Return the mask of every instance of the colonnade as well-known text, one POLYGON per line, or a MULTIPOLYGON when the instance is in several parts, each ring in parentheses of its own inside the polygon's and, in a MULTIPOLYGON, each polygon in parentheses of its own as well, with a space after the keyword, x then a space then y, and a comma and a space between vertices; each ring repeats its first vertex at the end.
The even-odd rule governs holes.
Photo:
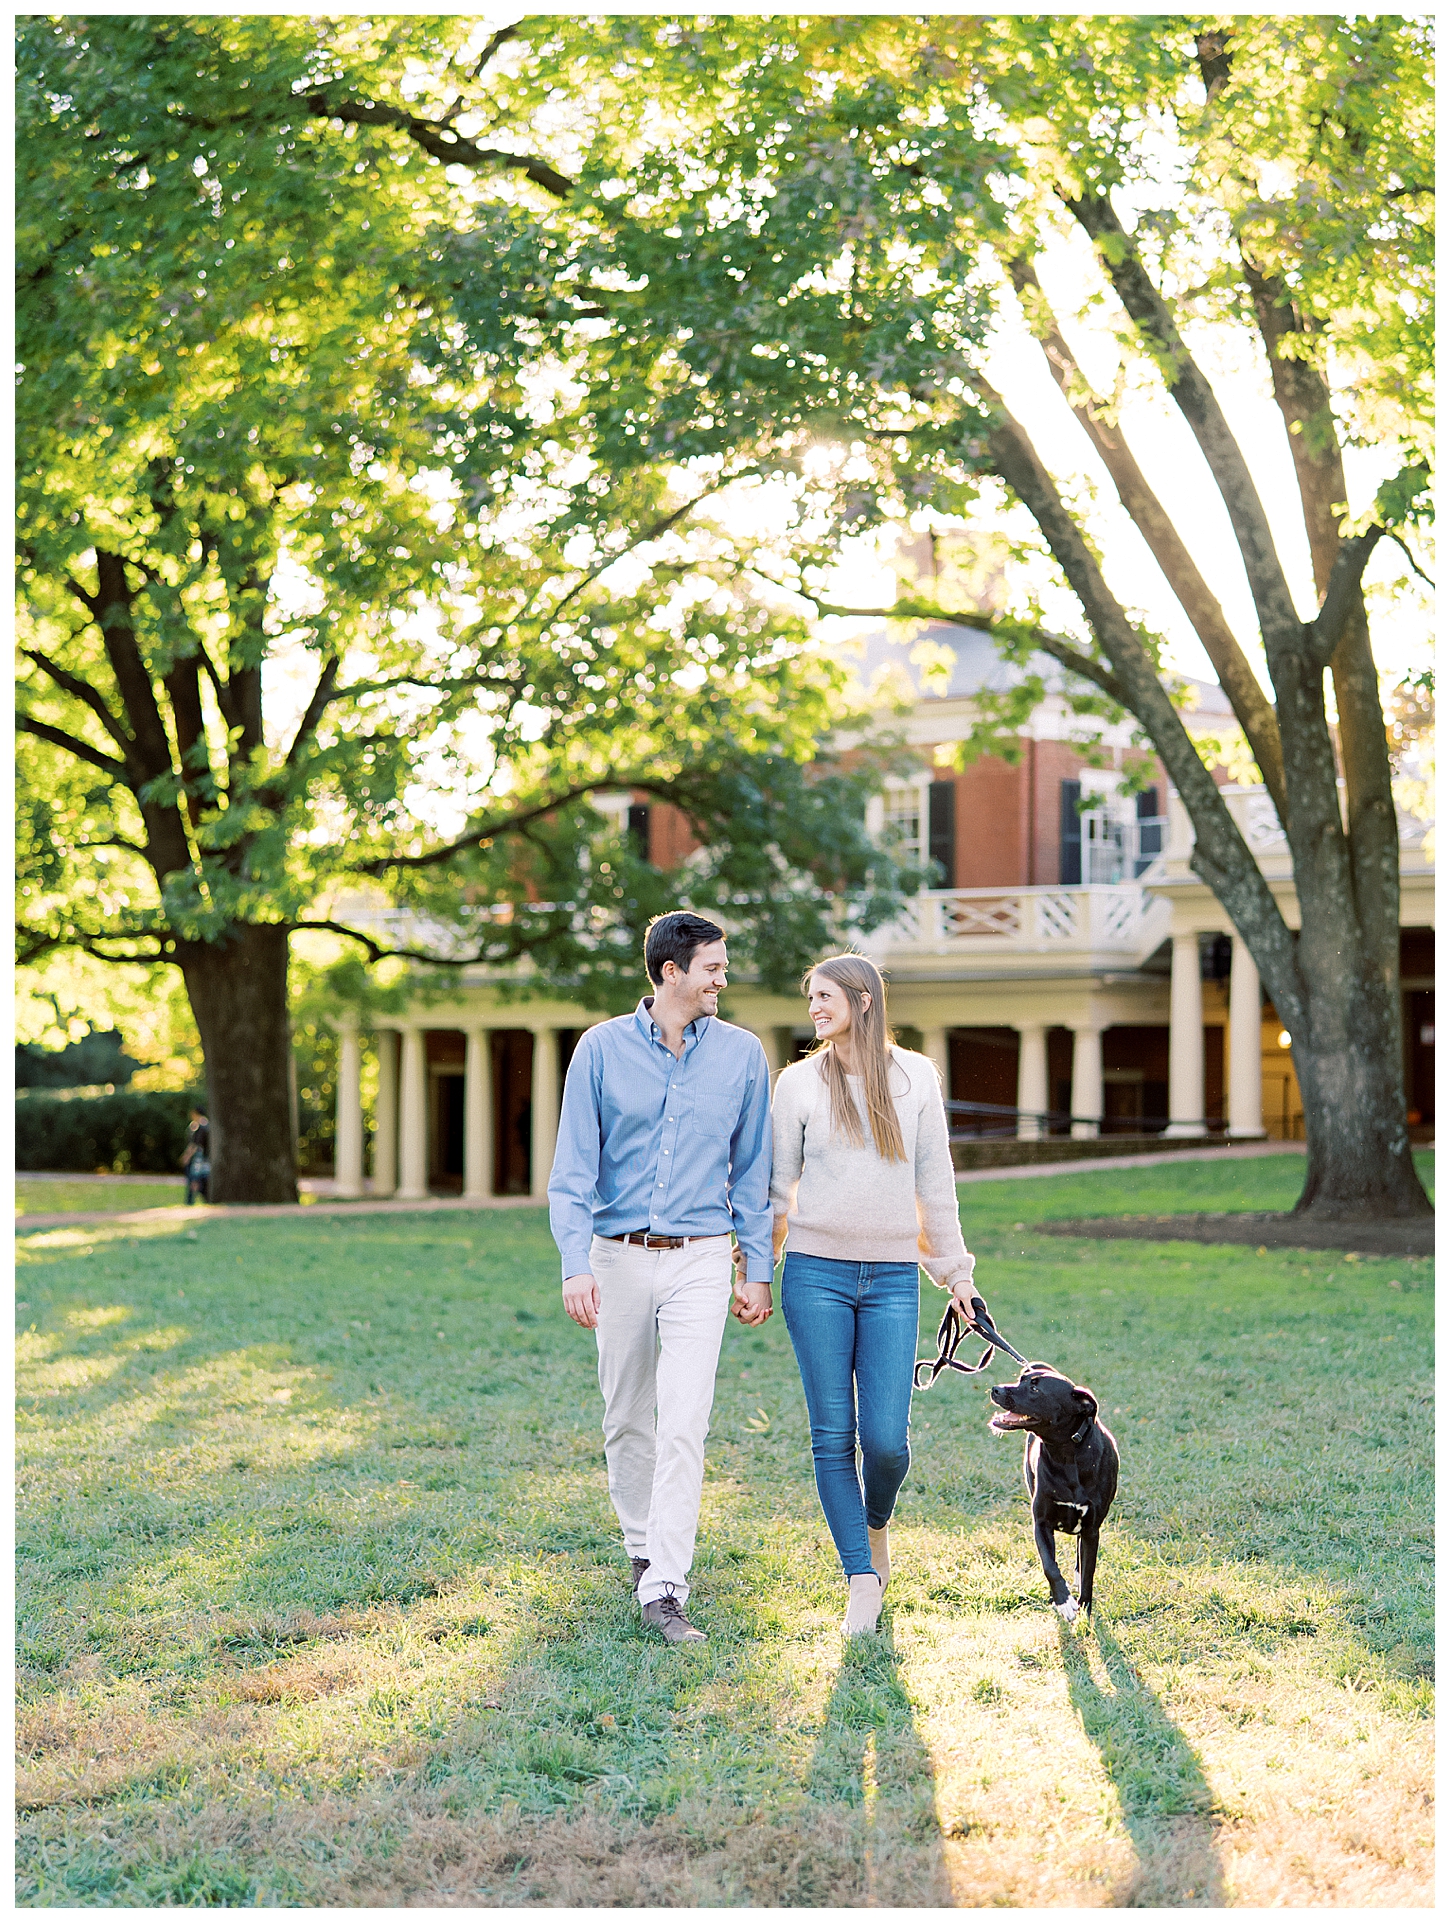
MULTIPOLYGON (((378 1073, 371 1189, 374 1195, 421 1201, 428 1193, 428 1073, 424 1023, 399 1020, 374 1029, 378 1073)), ((1191 1136, 1206 1132, 1200 935, 1188 932, 1173 935, 1170 999, 1168 1135, 1191 1136)), ((1262 1138, 1261 998, 1258 972, 1241 936, 1232 936, 1227 1057, 1228 1135, 1241 1138, 1262 1138)), ((490 1028, 476 1022, 465 1026, 463 1195, 467 1199, 485 1201, 493 1196, 495 1111, 490 1028)), ((338 1195, 359 1197, 364 1191, 364 1134, 361 1095, 362 1040, 356 1023, 340 1020, 335 1168, 338 1195)), ((543 1202, 556 1142, 561 1089, 559 1029, 531 1025, 534 1044, 531 1113, 531 1195, 543 1202)), ((1109 1020, 1070 1023, 1073 1040, 1070 1105, 1074 1138, 1096 1137, 1104 1113, 1102 1033, 1109 1020)), ((1015 1023, 1019 1038, 1016 1105, 1019 1137, 1033 1140, 1044 1126, 1036 1119, 1051 1108, 1047 1041, 1047 1021, 1015 1023)), ((949 1086, 949 1029, 942 1025, 923 1029, 923 1046, 949 1086)), ((777 1030, 759 1031, 773 1072, 782 1064, 777 1030)))
MULTIPOLYGON (((422 1200, 428 1195, 428 1072, 424 1023, 397 1021, 374 1028, 378 1073, 371 1193, 403 1200, 422 1200)), ((463 1198, 484 1201, 494 1195, 494 1098, 490 1028, 477 1024, 465 1026, 463 1198)), ((356 1198, 364 1193, 364 1136, 361 1095, 361 1037, 355 1020, 340 1021, 335 1170, 337 1195, 356 1198)), ((556 1143, 561 1090, 559 1030, 533 1025, 530 1165, 532 1198, 544 1202, 556 1143)))
MULTIPOLYGON (((1173 937, 1169 1043, 1169 1136, 1197 1136, 1206 1132, 1200 944, 1197 932, 1173 937)), ((1233 934, 1227 1056, 1228 1136, 1262 1138, 1261 998, 1258 971, 1241 936, 1233 934)), ((1111 1020, 1069 1024, 1073 1039, 1070 1106, 1073 1138, 1090 1138, 1098 1135, 1104 1112, 1103 1032, 1111 1020)), ((1035 1139, 1043 1126, 1037 1118, 1051 1109, 1046 1022, 1015 1022, 1019 1040, 1016 1106, 1021 1113, 1017 1131, 1020 1139, 1035 1139)), ((924 1052, 939 1066, 945 1086, 949 1086, 948 1028, 923 1029, 924 1052)))

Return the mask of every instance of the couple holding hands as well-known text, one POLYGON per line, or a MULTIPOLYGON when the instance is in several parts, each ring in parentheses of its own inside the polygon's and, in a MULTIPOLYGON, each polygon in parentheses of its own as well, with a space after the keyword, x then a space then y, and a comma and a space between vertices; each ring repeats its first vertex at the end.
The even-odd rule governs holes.
POLYGON ((686 1614, 716 1369, 727 1311, 753 1327, 772 1315, 774 1264, 786 1245, 781 1305, 803 1380, 818 1493, 849 1587, 845 1634, 874 1631, 890 1569, 888 1522, 909 1464, 908 1419, 918 1332, 919 1263, 973 1320, 973 1256, 964 1249, 940 1078, 929 1059, 891 1043, 882 978, 870 960, 847 953, 812 968, 805 986, 818 1047, 778 1076, 773 1103, 766 1055, 757 1037, 717 1018, 728 963, 723 931, 699 915, 675 911, 650 923, 643 956, 652 990, 631 1013, 587 1029, 570 1060, 549 1190, 551 1226, 562 1257, 564 1307, 575 1322, 596 1333, 608 1483, 645 1620, 672 1644, 705 1639, 686 1614))

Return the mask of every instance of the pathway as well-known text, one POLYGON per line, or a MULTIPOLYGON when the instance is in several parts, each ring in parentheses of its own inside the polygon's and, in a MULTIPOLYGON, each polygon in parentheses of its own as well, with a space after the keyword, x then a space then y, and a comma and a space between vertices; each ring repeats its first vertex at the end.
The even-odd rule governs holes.
MULTIPOLYGON (((27 1213, 17 1221, 17 1235, 68 1227, 78 1228, 120 1223, 133 1226, 187 1222, 193 1226, 221 1221, 282 1217, 332 1218, 341 1215, 392 1213, 448 1213, 498 1209, 539 1208, 544 1204, 534 1197, 500 1197, 482 1201, 451 1197, 431 1197, 424 1201, 371 1198, 340 1200, 324 1198, 321 1181, 315 1184, 316 1197, 300 1204, 192 1206, 170 1205, 141 1210, 82 1211, 27 1213)), ((1193 1152, 1169 1152, 1088 1159, 958 1173, 958 1184, 1011 1179, 1048 1177, 1209 1160, 1217 1162, 1304 1151, 1303 1143, 1263 1143, 1193 1152)), ((26 1173, 25 1180, 52 1179, 26 1173)))

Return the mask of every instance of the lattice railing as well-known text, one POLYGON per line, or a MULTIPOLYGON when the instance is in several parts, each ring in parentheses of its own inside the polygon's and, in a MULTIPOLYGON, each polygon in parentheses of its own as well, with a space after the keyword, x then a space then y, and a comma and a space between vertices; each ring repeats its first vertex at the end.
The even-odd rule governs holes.
POLYGON ((1140 951, 1152 941, 1165 908, 1135 886, 1099 886, 1073 888, 934 890, 917 895, 891 929, 880 932, 871 945, 899 951, 952 952, 1090 953, 1104 950, 1141 959, 1140 951))
POLYGON ((996 939, 1020 937, 1023 928, 1022 897, 1016 894, 978 896, 961 894, 939 896, 940 930, 942 938, 949 941, 978 938, 996 939))

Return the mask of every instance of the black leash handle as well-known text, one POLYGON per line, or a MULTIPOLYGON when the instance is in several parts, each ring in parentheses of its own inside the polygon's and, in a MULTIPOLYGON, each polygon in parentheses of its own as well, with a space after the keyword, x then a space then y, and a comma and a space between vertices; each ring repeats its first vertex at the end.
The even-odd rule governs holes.
POLYGON ((934 1359, 924 1359, 916 1363, 913 1372, 914 1387, 923 1390, 930 1388, 945 1369, 969 1375, 983 1372, 991 1361, 994 1348, 1001 1349, 1024 1367, 1028 1366, 1026 1359, 995 1330, 985 1304, 980 1297, 973 1296, 973 1316, 970 1323, 963 1317, 954 1300, 948 1303, 937 1332, 938 1353, 934 1359), (982 1336, 988 1345, 976 1365, 969 1365, 956 1359, 956 1351, 969 1331, 982 1336), (929 1372, 923 1381, 923 1371, 929 1372))

